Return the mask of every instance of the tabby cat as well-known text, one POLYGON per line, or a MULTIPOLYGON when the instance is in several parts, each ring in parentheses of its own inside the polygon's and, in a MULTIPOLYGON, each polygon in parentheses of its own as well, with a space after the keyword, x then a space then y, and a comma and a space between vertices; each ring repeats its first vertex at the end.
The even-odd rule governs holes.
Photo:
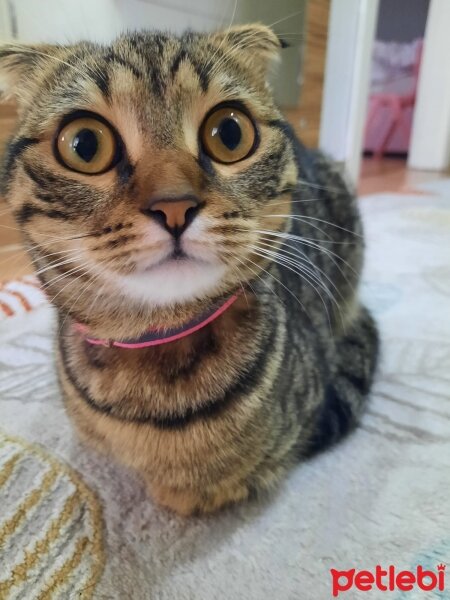
POLYGON ((356 297, 364 244, 356 202, 338 172, 320 153, 303 148, 275 105, 267 78, 269 68, 283 44, 268 27, 248 25, 210 34, 187 33, 179 37, 157 32, 128 33, 108 46, 85 42, 69 46, 3 46, 0 51, 0 73, 20 106, 19 126, 9 145, 3 169, 3 192, 12 208, 41 282, 58 311, 57 364, 66 407, 83 439, 140 473, 157 502, 182 514, 208 512, 273 488, 292 465, 341 438, 357 423, 371 385, 377 357, 377 330, 369 314, 356 297))

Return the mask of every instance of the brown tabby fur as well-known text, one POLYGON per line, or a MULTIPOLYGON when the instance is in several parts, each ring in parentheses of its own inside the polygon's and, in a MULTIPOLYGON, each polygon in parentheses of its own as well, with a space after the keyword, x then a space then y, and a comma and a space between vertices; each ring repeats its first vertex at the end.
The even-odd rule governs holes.
MULTIPOLYGON (((297 141, 274 104, 266 79, 268 64, 276 55, 281 44, 271 30, 256 24, 207 35, 188 33, 181 37, 158 33, 125 34, 110 46, 82 43, 72 46, 0 47, 0 72, 22 107, 18 129, 10 144, 3 175, 3 189, 13 209, 42 282, 58 310, 58 369, 67 409, 83 439, 141 473, 157 502, 182 514, 214 510, 273 487, 295 462, 335 441, 356 423, 370 386, 377 355, 377 334, 369 314, 359 305, 355 291, 362 259, 361 229, 355 204, 340 176, 320 154, 308 152, 297 141), (158 226, 140 212, 153 194, 181 194, 192 192, 205 203, 197 219, 204 227, 191 246, 208 257, 213 272, 220 263, 221 277, 209 280, 202 262, 179 281, 180 298, 152 301, 161 287, 140 266, 160 251, 158 226), (80 109, 95 112, 111 123, 122 137, 126 150, 124 159, 110 171, 94 177, 66 170, 54 157, 53 139, 63 116, 80 109), (251 157, 231 165, 218 164, 206 157, 199 145, 199 130, 208 110, 227 99, 243 102, 257 124, 261 143, 251 157), (180 326, 239 289, 243 291, 234 305, 216 321, 189 337, 162 346, 138 350, 90 346, 72 324, 83 322, 94 336, 119 340, 141 335, 150 327, 180 326), (149 299, 137 297, 120 278, 134 275, 148 281, 149 299)), ((167 289, 174 283, 167 273, 167 289)))

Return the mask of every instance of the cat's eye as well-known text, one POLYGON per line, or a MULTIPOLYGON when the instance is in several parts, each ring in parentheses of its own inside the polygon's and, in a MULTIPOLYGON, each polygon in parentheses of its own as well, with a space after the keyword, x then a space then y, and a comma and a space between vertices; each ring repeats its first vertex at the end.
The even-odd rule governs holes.
POLYGON ((84 116, 70 121, 60 130, 56 140, 56 151, 58 159, 68 168, 78 172, 92 175, 102 173, 110 169, 116 161, 117 153, 117 142, 115 134, 111 127, 105 121, 89 116, 84 116))
POLYGON ((221 163, 230 164, 240 161, 248 157, 256 149, 257 135, 256 128, 249 116, 244 112, 238 108, 231 106, 220 106, 210 112, 203 124, 200 131, 201 141, 205 152, 214 160, 221 163))

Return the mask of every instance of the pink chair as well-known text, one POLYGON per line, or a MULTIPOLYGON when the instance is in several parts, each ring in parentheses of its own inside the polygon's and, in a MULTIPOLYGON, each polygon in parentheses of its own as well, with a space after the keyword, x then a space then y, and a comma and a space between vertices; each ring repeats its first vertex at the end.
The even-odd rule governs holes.
POLYGON ((411 132, 412 118, 416 97, 418 78, 423 48, 423 41, 417 47, 415 60, 413 68, 414 82, 412 90, 408 93, 375 93, 370 96, 368 114, 366 120, 364 150, 373 151, 373 156, 379 158, 388 151, 400 153, 408 151, 411 132))

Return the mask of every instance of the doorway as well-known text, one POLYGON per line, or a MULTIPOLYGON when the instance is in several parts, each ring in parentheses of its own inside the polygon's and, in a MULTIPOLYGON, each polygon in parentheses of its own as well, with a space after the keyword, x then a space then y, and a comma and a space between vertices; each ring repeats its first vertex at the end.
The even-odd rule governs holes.
POLYGON ((408 155, 424 40, 426 24, 430 0, 394 0, 380 0, 375 38, 371 57, 369 95, 365 125, 363 144, 364 155, 380 159, 386 156, 399 158, 405 161, 408 155))

